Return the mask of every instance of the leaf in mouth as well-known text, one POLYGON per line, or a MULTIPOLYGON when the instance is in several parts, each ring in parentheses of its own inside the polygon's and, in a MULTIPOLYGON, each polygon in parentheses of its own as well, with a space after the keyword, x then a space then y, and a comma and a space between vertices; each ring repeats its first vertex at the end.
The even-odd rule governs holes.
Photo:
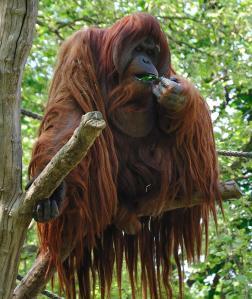
POLYGON ((152 74, 137 74, 136 77, 138 80, 144 82, 149 83, 157 80, 159 78, 156 75, 152 74))

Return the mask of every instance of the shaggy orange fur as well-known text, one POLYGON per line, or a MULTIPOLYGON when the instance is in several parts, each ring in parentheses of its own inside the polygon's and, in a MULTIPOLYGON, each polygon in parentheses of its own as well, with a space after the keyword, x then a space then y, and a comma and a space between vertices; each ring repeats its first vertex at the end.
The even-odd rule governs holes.
MULTIPOLYGON (((51 265, 56 264, 61 283, 69 298, 76 298, 78 291, 81 298, 89 299, 98 279, 101 291, 101 298, 105 298, 110 291, 114 266, 120 291, 121 289, 122 263, 125 258, 132 288, 132 298, 134 298, 139 266, 143 298, 160 299, 165 289, 168 297, 172 297, 172 290, 169 278, 172 267, 172 255, 177 263, 181 287, 182 281, 180 254, 191 262, 201 254, 202 233, 207 233, 210 211, 216 219, 216 200, 220 202, 220 195, 218 189, 218 168, 210 115, 206 104, 194 86, 187 80, 180 78, 186 100, 185 104, 180 110, 157 108, 159 123, 147 137, 139 138, 130 138, 115 130, 110 121, 110 116, 114 110, 131 102, 136 94, 143 94, 152 92, 145 87, 138 89, 129 82, 120 83, 119 76, 114 64, 114 56, 118 61, 128 45, 145 36, 150 36, 159 44, 161 49, 157 68, 159 72, 168 77, 174 73, 171 65, 168 43, 156 19, 146 14, 138 13, 123 18, 107 29, 92 28, 78 31, 62 45, 50 90, 49 99, 39 133, 39 138, 34 147, 30 170, 30 177, 37 176, 54 155, 68 140, 79 123, 82 114, 95 110, 101 111, 108 125, 92 147, 86 157, 66 178, 67 191, 62 213, 57 219, 44 224, 38 224, 39 234, 41 243, 40 254, 49 249, 51 256, 51 265), (129 235, 117 229, 114 224, 118 208, 121 204, 121 188, 127 189, 126 199, 130 200, 130 206, 139 205, 146 200, 146 196, 139 186, 153 185, 152 192, 158 202, 151 216, 140 218, 141 228, 137 235, 129 235), (185 208, 168 212, 162 212, 163 202, 178 200, 180 196, 190 199, 195 191, 199 191, 204 196, 205 204, 191 208, 185 208), (64 263, 60 262, 60 251, 66 241, 74 244, 74 249, 64 263)), ((130 109, 134 110, 134 102, 130 109)))

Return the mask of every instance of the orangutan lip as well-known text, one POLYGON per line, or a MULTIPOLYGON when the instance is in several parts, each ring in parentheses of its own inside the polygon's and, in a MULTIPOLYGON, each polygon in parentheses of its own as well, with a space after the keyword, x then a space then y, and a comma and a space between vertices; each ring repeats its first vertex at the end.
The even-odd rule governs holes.
POLYGON ((159 79, 156 75, 148 73, 144 73, 140 74, 137 74, 135 75, 136 79, 142 82, 149 83, 151 83, 155 81, 159 80, 159 79))

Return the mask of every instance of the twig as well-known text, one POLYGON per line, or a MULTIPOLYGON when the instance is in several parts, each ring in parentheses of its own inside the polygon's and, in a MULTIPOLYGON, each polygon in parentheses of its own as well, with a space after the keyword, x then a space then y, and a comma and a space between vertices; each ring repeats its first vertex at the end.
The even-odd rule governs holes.
POLYGON ((77 18, 71 21, 67 22, 57 22, 57 30, 59 30, 65 27, 71 27, 71 26, 76 24, 77 22, 81 22, 81 21, 85 22, 89 24, 96 25, 97 27, 98 23, 95 20, 89 17, 85 16, 79 18, 77 18))
POLYGON ((43 117, 40 115, 36 113, 29 111, 25 109, 21 109, 21 113, 22 115, 30 117, 38 120, 42 120, 43 117))
POLYGON ((185 42, 181 40, 178 40, 174 38, 170 35, 168 35, 169 40, 173 41, 176 44, 180 46, 185 46, 189 48, 190 49, 194 49, 196 53, 197 53, 197 52, 208 56, 213 58, 214 56, 211 54, 207 52, 206 51, 196 47, 189 43, 185 42))
POLYGON ((58 29, 55 29, 51 27, 47 24, 44 24, 42 21, 38 20, 37 19, 37 23, 39 26, 43 26, 48 28, 48 30, 56 34, 56 35, 62 42, 64 39, 63 35, 62 37, 58 29))
POLYGON ((158 19, 169 20, 185 20, 195 22, 201 24, 202 24, 202 21, 200 19, 194 18, 188 15, 187 17, 187 15, 183 16, 174 16, 176 15, 164 16, 158 15, 157 17, 158 19))
POLYGON ((219 150, 217 152, 218 154, 223 156, 238 157, 242 157, 250 159, 252 158, 252 152, 235 151, 219 150))

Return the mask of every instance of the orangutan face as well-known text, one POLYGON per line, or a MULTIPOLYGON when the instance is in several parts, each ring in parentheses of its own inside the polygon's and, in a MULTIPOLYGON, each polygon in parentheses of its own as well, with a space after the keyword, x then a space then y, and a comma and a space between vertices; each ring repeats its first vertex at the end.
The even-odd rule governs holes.
POLYGON ((127 80, 130 78, 135 79, 140 79, 144 76, 149 75, 153 75, 157 77, 159 74, 157 68, 158 61, 159 59, 160 49, 159 45, 154 42, 153 38, 149 37, 144 37, 144 38, 128 46, 123 49, 123 53, 121 53, 120 57, 117 56, 117 52, 114 58, 115 65, 120 77, 120 81, 127 80))
POLYGON ((127 66, 124 73, 124 77, 128 78, 129 77, 135 77, 139 79, 140 79, 144 76, 149 75, 153 75, 157 77, 158 77, 158 73, 157 66, 160 50, 159 45, 155 44, 155 43, 152 38, 147 37, 142 40, 137 44, 135 46, 131 53, 131 57, 128 62, 127 66))

